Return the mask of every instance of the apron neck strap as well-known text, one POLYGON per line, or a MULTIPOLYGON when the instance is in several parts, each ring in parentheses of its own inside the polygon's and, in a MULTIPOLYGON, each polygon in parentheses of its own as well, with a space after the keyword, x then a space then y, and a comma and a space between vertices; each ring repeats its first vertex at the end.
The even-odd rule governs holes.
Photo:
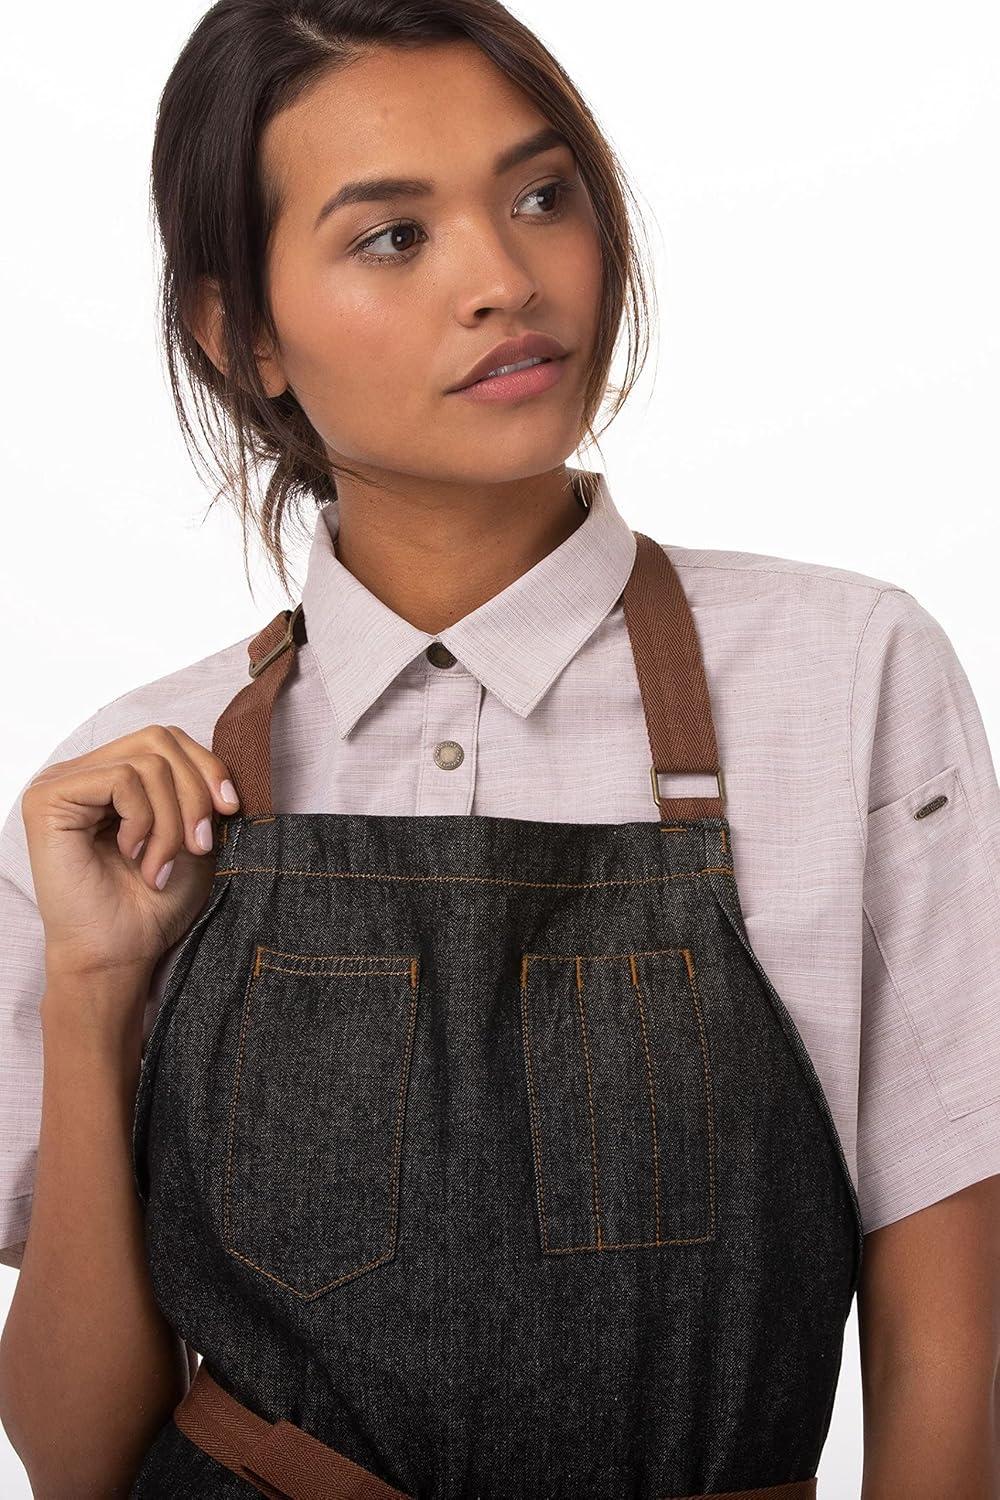
POLYGON ((659 543, 639 531, 634 533, 637 545, 635 563, 621 598, 640 688, 650 746, 652 795, 663 819, 725 817, 725 791, 701 649, 691 609, 673 563, 659 543), (717 795, 661 795, 657 776, 677 772, 715 776, 718 789, 717 795))
MULTIPOLYGON (((661 545, 639 531, 634 565, 621 597, 641 694, 651 754, 651 792, 664 820, 724 816, 725 794, 702 656, 691 610, 674 566, 661 545), (657 776, 671 773, 698 773, 716 777, 717 796, 662 795, 657 776)), ((240 813, 253 817, 272 816, 271 753, 271 718, 275 698, 307 636, 302 604, 281 611, 248 644, 251 681, 239 690, 217 720, 211 750, 227 765, 240 799, 240 813)))
POLYGON ((307 640, 303 608, 301 602, 292 610, 284 609, 248 643, 251 681, 239 690, 216 721, 211 749, 227 766, 240 801, 240 813, 246 816, 268 816, 272 814, 271 723, 274 700, 296 657, 298 645, 307 640))

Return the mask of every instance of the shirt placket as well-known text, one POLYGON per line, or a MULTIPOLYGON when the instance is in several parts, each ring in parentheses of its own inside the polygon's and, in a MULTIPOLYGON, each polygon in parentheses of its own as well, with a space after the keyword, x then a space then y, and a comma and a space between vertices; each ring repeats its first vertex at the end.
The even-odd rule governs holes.
POLYGON ((424 653, 425 678, 423 728, 420 747, 420 762, 415 813, 419 815, 471 813, 474 798, 477 741, 483 688, 478 679, 462 666, 441 642, 433 642, 424 653))

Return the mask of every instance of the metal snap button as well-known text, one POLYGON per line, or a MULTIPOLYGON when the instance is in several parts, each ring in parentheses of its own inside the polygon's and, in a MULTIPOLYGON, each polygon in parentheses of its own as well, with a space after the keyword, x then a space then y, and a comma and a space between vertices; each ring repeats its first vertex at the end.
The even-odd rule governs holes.
POLYGON ((455 664, 456 658, 444 644, 436 640, 426 650, 425 655, 432 664, 440 668, 448 668, 455 664))
POLYGON ((435 763, 441 768, 448 770, 457 768, 464 759, 464 750, 458 742, 446 740, 441 742, 435 747, 434 754, 435 763))

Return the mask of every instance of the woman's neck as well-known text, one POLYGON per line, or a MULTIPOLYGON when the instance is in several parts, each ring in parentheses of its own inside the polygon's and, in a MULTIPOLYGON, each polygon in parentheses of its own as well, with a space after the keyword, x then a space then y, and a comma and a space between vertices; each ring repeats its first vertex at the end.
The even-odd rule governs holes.
POLYGON ((573 481, 575 472, 564 467, 525 482, 474 487, 419 485, 411 489, 395 483, 391 489, 338 483, 338 529, 335 544, 337 558, 373 595, 417 628, 436 635, 502 591, 562 543, 587 519, 587 508, 573 481))

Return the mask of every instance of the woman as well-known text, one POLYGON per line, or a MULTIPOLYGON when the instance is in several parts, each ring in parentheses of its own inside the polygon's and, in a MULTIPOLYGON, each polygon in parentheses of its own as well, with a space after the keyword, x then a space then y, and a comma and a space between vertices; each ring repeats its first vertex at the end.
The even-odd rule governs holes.
MULTIPOLYGON (((665 546, 627 528, 602 477, 566 467, 599 410, 622 317, 639 337, 645 300, 618 167, 576 91, 539 42, 497 4, 228 0, 206 13, 171 72, 158 118, 152 179, 164 250, 164 320, 175 394, 187 374, 202 413, 241 440, 223 473, 286 578, 280 538, 288 505, 306 493, 320 505, 302 600, 245 640, 98 710, 36 774, 7 823, 9 940, 37 953, 44 1073, 30 1229, 2 1348, 2 1420, 39 1493, 420 1497, 813 1496, 855 1290, 864 1334, 866 1497, 993 1494, 998 1125, 995 847, 998 790, 977 705, 938 625, 897 585, 818 565, 665 546), (740 904, 757 858, 766 912, 747 911, 774 959, 763 965, 740 904), (258 458, 274 464, 258 515, 249 482, 258 458)), ((5 1244, 25 1240, 11 1184, 5 1244)))

